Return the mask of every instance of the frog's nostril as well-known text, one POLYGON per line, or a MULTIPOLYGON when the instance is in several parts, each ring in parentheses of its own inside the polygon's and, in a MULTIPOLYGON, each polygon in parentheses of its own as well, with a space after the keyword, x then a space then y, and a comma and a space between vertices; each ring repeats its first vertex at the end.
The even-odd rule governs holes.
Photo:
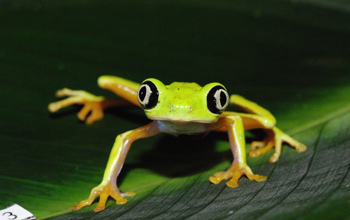
POLYGON ((191 113, 193 110, 192 106, 182 105, 180 105, 172 104, 170 108, 171 108, 171 111, 184 114, 191 113))

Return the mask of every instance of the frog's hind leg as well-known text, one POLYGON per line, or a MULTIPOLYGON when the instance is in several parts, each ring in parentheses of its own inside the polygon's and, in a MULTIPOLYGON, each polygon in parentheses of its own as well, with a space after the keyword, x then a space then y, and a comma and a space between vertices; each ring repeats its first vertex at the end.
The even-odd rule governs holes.
POLYGON ((137 92, 140 85, 140 84, 120 77, 105 75, 98 77, 98 84, 101 88, 109 90, 115 93, 119 96, 136 106, 141 107, 141 106, 138 101, 137 96, 137 92))
POLYGON ((96 96, 88 92, 81 90, 74 90, 66 88, 61 89, 56 92, 56 96, 60 98, 65 97, 65 99, 50 103, 47 109, 51 112, 56 112, 63 108, 76 104, 83 105, 82 109, 79 111, 78 116, 79 119, 86 122, 86 124, 91 124, 96 121, 102 119, 104 114, 104 110, 111 107, 122 106, 135 105, 140 107, 137 98, 137 91, 139 84, 133 82, 119 77, 109 76, 102 76, 98 78, 98 83, 101 88, 107 89, 114 92, 124 99, 116 98, 106 98, 102 96, 96 96))
POLYGON ((278 161, 281 154, 282 148, 282 143, 284 142, 295 148, 298 153, 299 153, 303 152, 307 150, 307 147, 301 143, 295 140, 285 133, 276 127, 275 127, 271 130, 265 130, 268 134, 268 136, 265 140, 261 141, 253 141, 251 144, 250 151, 249 155, 252 157, 257 157, 261 155, 266 153, 274 147, 275 147, 275 151, 273 155, 270 157, 269 162, 273 163, 278 161))
POLYGON ((57 91, 56 96, 60 98, 62 97, 66 97, 65 99, 50 103, 48 106, 48 110, 51 112, 56 112, 63 108, 73 105, 77 104, 79 105, 83 105, 83 108, 79 111, 77 115, 79 119, 83 121, 85 120, 86 124, 90 124, 94 122, 103 118, 103 110, 107 103, 105 98, 101 96, 96 96, 92 94, 82 90, 73 90, 66 88, 57 91))
POLYGON ((256 129, 263 129, 266 131, 267 135, 266 139, 262 141, 256 141, 252 142, 250 149, 250 156, 257 157, 261 155, 266 153, 274 147, 275 151, 268 161, 272 163, 278 161, 281 154, 282 144, 284 142, 295 148, 297 152, 303 152, 307 149, 305 145, 295 140, 285 133, 276 127, 275 128, 276 121, 273 115, 267 110, 257 104, 246 99, 238 95, 232 95, 230 98, 230 103, 239 109, 240 109, 248 113, 244 113, 224 112, 223 114, 224 116, 231 115, 239 115, 242 119, 245 130, 256 129))

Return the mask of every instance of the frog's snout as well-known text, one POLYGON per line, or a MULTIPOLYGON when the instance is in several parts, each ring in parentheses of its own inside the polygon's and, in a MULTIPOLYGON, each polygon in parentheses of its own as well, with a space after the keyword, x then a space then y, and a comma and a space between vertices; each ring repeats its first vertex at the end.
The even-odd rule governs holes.
POLYGON ((193 111, 193 107, 191 106, 182 105, 178 105, 172 104, 171 107, 171 111, 174 112, 185 114, 187 113, 191 113, 193 111))

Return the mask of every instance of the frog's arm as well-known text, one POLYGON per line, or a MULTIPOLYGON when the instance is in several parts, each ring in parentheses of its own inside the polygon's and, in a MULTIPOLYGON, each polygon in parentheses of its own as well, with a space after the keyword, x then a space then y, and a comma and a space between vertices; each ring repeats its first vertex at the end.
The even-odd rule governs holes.
POLYGON ((229 140, 234 159, 233 163, 229 169, 223 172, 218 172, 214 174, 214 176, 210 177, 210 181, 215 184, 219 184, 222 180, 231 178, 232 179, 225 184, 231 188, 234 188, 238 186, 238 181, 241 176, 245 174, 250 180, 254 180, 259 182, 266 180, 266 176, 262 176, 254 174, 248 165, 246 161, 245 142, 244 132, 243 121, 240 116, 231 115, 227 115, 224 117, 220 117, 218 121, 213 125, 215 130, 225 130, 228 132, 229 140))
POLYGON ((101 76, 98 80, 98 85, 102 88, 107 89, 119 95, 122 99, 107 98, 100 96, 96 96, 92 94, 82 90, 73 90, 66 88, 57 91, 56 94, 57 97, 68 97, 68 98, 58 101, 49 104, 48 108, 50 112, 55 112, 63 108, 71 105, 78 104, 85 105, 79 112, 77 117, 81 120, 85 120, 88 125, 94 122, 103 118, 103 110, 109 107, 116 106, 123 106, 132 104, 141 107, 137 99, 137 91, 140 84, 119 77, 111 76, 101 76), (91 113, 88 117, 88 115, 91 111, 91 113))
POLYGON ((307 149, 306 146, 290 137, 290 136, 286 134, 276 127, 275 128, 276 121, 273 115, 267 110, 253 102, 250 101, 238 95, 231 95, 230 99, 230 103, 237 108, 242 110, 248 113, 224 112, 221 117, 225 117, 232 115, 240 116, 242 118, 244 129, 247 130, 260 128, 266 130, 268 137, 263 141, 256 141, 252 142, 251 147, 250 156, 255 157, 259 156, 267 152, 275 146, 275 153, 271 157, 269 161, 274 162, 278 161, 281 153, 282 143, 285 142, 296 149, 297 152, 303 152, 307 149))
POLYGON ((73 210, 77 210, 89 205, 94 201, 96 196, 100 196, 98 205, 93 211, 101 211, 105 209, 105 205, 108 197, 110 196, 115 199, 117 204, 124 204, 128 201, 123 197, 130 196, 134 196, 136 193, 132 192, 121 193, 117 186, 117 178, 121 170, 128 152, 130 148, 132 143, 136 140, 143 138, 149 137, 158 134, 160 131, 158 125, 159 124, 155 121, 147 125, 134 130, 129 131, 122 134, 118 135, 116 139, 111 152, 109 158, 104 174, 102 182, 97 187, 93 188, 88 199, 82 201, 78 204, 73 207, 73 210))

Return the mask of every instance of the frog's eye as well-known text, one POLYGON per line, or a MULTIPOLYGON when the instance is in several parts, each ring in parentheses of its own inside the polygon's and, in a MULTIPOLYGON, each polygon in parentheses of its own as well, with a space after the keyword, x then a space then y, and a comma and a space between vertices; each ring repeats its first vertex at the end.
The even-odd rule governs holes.
POLYGON ((141 105, 144 109, 149 109, 153 108, 157 105, 158 101, 159 93, 157 88, 153 82, 149 81, 144 81, 140 86, 137 94, 138 100, 141 105))
POLYGON ((207 106, 210 112, 215 113, 213 114, 218 114, 225 110, 225 109, 227 106, 229 101, 229 97, 228 93, 224 87, 220 85, 218 85, 211 88, 207 94, 207 106))

